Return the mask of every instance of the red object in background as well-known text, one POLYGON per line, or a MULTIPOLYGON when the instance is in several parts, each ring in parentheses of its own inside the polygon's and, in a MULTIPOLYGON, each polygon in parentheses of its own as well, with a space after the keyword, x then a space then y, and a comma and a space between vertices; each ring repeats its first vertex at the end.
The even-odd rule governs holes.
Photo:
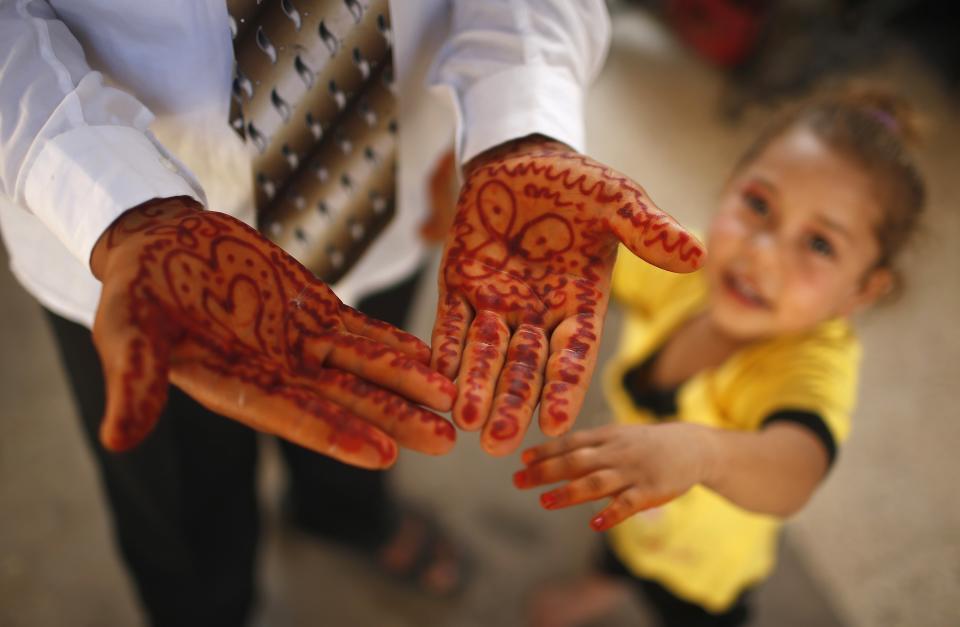
POLYGON ((733 67, 745 60, 755 47, 769 3, 763 0, 667 0, 666 13, 668 21, 679 37, 709 61, 723 68, 733 67))

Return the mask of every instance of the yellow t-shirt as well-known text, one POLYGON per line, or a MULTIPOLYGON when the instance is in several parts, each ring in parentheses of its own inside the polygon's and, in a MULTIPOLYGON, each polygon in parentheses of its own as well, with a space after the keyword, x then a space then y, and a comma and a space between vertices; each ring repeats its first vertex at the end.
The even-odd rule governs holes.
MULTIPOLYGON (((834 443, 841 443, 849 434, 861 348, 849 325, 843 320, 830 320, 803 335, 768 340, 743 349, 716 368, 703 371, 678 387, 674 419, 718 428, 750 431, 762 429, 765 418, 785 410, 819 415, 834 443)), ((610 546, 623 564, 636 576, 655 580, 679 597, 717 613, 728 609, 744 589, 765 578, 773 569, 780 518, 748 512, 702 486, 696 486, 681 497, 661 507, 636 515, 609 531, 610 546)), ((613 274, 612 292, 628 312, 618 355, 605 370, 605 393, 619 423, 653 423, 664 419, 636 406, 623 385, 624 374, 652 355, 678 326, 705 306, 706 287, 702 274, 677 275, 651 267, 622 249, 613 274)))

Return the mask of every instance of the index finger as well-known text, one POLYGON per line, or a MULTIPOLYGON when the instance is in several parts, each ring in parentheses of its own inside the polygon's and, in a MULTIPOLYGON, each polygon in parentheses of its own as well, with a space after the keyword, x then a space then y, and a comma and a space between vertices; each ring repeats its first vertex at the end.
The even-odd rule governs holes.
POLYGON ((304 387, 314 390, 324 397, 372 424, 394 439, 402 447, 433 455, 448 453, 455 443, 456 431, 452 424, 436 414, 350 373, 331 368, 325 368, 304 387))
POLYGON ((457 394, 456 386, 450 380, 422 363, 387 345, 356 335, 341 333, 330 339, 317 339, 306 344, 304 350, 314 355, 318 361, 351 373, 361 378, 377 384, 402 396, 438 411, 449 411, 457 394))
POLYGON ((362 336, 395 349, 424 364, 429 364, 431 353, 430 348, 421 340, 413 335, 395 327, 389 323, 370 317, 351 307, 343 305, 341 311, 341 318, 348 331, 356 335, 362 336))
POLYGON ((272 434, 347 464, 368 469, 381 469, 389 467, 397 460, 397 442, 381 429, 347 409, 302 386, 282 384, 266 387, 202 359, 189 358, 177 361, 169 375, 172 382, 205 407, 222 415, 230 417, 252 428, 272 434))
POLYGON ((604 466, 603 454, 593 447, 582 447, 529 464, 526 468, 514 474, 513 478, 514 484, 517 488, 523 489, 560 482, 566 480, 573 480, 600 469, 604 466))
POLYGON ((521 456, 521 462, 528 466, 556 456, 565 454, 574 450, 586 447, 595 447, 606 441, 607 426, 593 429, 578 431, 557 439, 550 440, 542 444, 526 449, 521 456))

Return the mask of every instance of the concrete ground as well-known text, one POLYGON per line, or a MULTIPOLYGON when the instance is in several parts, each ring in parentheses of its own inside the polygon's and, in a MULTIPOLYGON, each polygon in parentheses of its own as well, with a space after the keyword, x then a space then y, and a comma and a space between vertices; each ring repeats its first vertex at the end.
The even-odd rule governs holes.
MULTIPOLYGON (((930 77, 906 60, 882 72, 906 90, 926 111, 934 129, 920 156, 929 180, 930 206, 926 229, 907 263, 908 292, 902 302, 868 315, 861 323, 866 353, 854 434, 819 494, 788 526, 780 566, 758 595, 758 626, 944 627, 960 624, 960 505, 956 485, 960 423, 952 387, 960 377, 960 291, 954 274, 960 266, 960 215, 955 198, 960 197, 960 121, 930 77)), ((481 454, 475 438, 465 433, 453 454, 439 460, 405 453, 393 478, 402 497, 429 507, 471 551, 475 569, 471 587, 456 601, 432 601, 384 579, 346 550, 316 542, 283 525, 275 511, 283 475, 271 441, 265 440, 262 476, 265 528, 261 562, 263 597, 257 624, 282 627, 304 625, 447 626, 524 625, 524 599, 539 582, 573 576, 584 568, 594 542, 587 507, 549 514, 540 510, 533 495, 512 490, 510 478, 518 459, 493 459, 481 454)), ((0 625, 15 627, 58 625, 121 626, 143 624, 130 585, 114 549, 99 487, 41 311, 5 270, 0 272, 0 537, 0 625)), ((702 229, 725 175, 757 124, 753 115, 737 129, 721 123, 716 112, 722 79, 666 37, 658 27, 635 12, 618 16, 610 59, 589 100, 590 154, 637 178, 659 204, 689 225, 702 229)), ((415 303, 415 333, 428 338, 435 297, 433 285, 424 285, 415 303)), ((594 388, 578 424, 591 425, 605 421, 604 403, 594 388)), ((602 625, 635 625, 641 620, 640 608, 628 605, 602 625)), ((603 354, 611 354, 620 315, 614 309, 608 319, 603 354)))

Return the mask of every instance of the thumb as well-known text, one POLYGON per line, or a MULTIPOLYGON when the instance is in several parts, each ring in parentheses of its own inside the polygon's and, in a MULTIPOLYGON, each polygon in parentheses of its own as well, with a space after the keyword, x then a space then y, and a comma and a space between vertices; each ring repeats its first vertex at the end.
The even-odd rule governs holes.
POLYGON ((168 374, 171 343, 170 323, 165 321, 157 306, 144 300, 134 303, 130 297, 117 295, 111 298, 105 284, 93 329, 93 338, 100 357, 106 383, 106 407, 100 430, 100 439, 106 449, 119 452, 133 448, 152 430, 166 402, 168 389, 168 374))
POLYGON ((706 254, 703 244, 676 221, 673 217, 659 209, 640 187, 631 183, 624 183, 622 187, 623 201, 607 218, 609 226, 618 239, 640 258, 665 270, 682 273, 691 272, 700 268, 705 260, 706 254))

